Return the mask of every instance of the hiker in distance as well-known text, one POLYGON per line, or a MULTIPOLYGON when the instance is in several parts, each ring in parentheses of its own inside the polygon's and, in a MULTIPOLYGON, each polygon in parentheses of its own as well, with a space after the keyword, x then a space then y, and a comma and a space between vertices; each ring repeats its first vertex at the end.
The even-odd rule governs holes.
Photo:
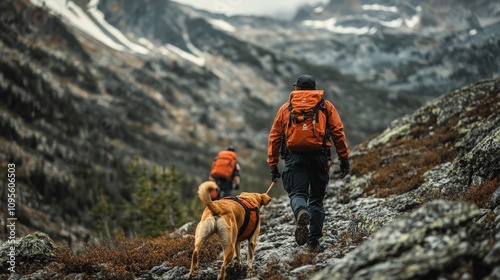
POLYGON ((215 158, 212 164, 210 173, 209 178, 210 181, 215 181, 219 188, 216 194, 212 194, 212 201, 226 196, 231 196, 232 189, 237 190, 239 189, 240 181, 240 166, 237 160, 237 154, 234 146, 230 145, 224 150, 219 152, 215 158))
POLYGON ((350 153, 344 132, 343 125, 339 115, 333 104, 323 98, 324 90, 317 90, 315 79, 312 75, 301 75, 293 85, 295 89, 289 94, 289 101, 283 104, 277 112, 269 134, 267 161, 271 169, 271 178, 273 182, 282 177, 284 189, 287 191, 296 222, 295 239, 299 246, 306 244, 309 252, 320 252, 319 240, 322 236, 323 225, 325 217, 323 201, 329 179, 329 170, 331 162, 330 146, 334 145, 340 162, 341 178, 345 177, 350 171, 350 166, 348 158, 350 153), (278 166, 280 157, 286 162, 281 176, 278 166))

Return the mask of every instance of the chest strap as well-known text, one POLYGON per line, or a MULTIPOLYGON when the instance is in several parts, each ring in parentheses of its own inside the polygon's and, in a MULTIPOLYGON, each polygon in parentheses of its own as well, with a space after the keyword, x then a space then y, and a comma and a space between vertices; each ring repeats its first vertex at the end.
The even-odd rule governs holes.
POLYGON ((239 228, 237 241, 240 242, 248 239, 252 237, 257 227, 259 219, 259 208, 255 206, 252 202, 242 197, 228 196, 221 199, 230 199, 237 202, 244 208, 245 212, 245 216, 244 221, 241 227, 239 228))

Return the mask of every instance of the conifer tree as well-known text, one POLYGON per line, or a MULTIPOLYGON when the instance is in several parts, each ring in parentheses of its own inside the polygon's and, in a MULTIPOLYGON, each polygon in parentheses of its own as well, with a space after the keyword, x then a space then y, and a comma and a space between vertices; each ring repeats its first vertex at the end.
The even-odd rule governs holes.
POLYGON ((159 173, 157 166, 153 165, 149 173, 146 165, 135 159, 129 166, 128 170, 129 182, 128 189, 133 190, 130 203, 124 207, 126 209, 124 218, 128 220, 130 229, 133 233, 142 236, 157 236, 166 231, 182 224, 184 220, 182 215, 184 211, 183 207, 180 202, 180 184, 181 180, 174 165, 169 170, 164 165, 159 173))
POLYGON ((93 220, 93 224, 92 225, 95 231, 97 231, 100 236, 104 235, 107 239, 111 239, 111 233, 114 229, 116 225, 114 225, 112 217, 116 215, 116 210, 113 204, 110 203, 109 195, 106 195, 102 187, 98 191, 97 197, 97 201, 91 212, 93 220))
POLYGON ((181 209, 180 196, 180 187, 181 179, 177 172, 175 165, 172 165, 169 171, 167 171, 165 166, 163 166, 161 177, 162 183, 161 181, 163 191, 165 192, 165 207, 168 218, 167 222, 169 227, 173 228, 180 225, 182 221, 182 213, 185 212, 181 209))

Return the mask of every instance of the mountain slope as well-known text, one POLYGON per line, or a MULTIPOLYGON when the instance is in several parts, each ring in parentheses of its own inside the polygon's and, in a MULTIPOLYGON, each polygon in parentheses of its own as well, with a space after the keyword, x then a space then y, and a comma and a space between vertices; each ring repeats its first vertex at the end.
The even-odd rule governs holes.
MULTIPOLYGON (((276 110, 286 99, 298 74, 309 73, 316 77, 320 88, 325 89, 327 98, 333 102, 343 118, 349 143, 352 147, 386 128, 392 120, 416 109, 426 101, 441 94, 443 88, 450 89, 479 78, 498 76, 499 36, 494 24, 485 27, 475 36, 462 30, 450 35, 438 34, 434 37, 416 35, 398 36, 391 33, 381 33, 373 36, 341 35, 300 22, 287 22, 269 18, 247 17, 227 17, 196 10, 168 1, 67 1, 9 0, 1 2, 0 39, 0 152, 2 171, 8 163, 15 163, 18 171, 19 196, 23 198, 19 206, 19 235, 39 230, 49 233, 58 242, 70 244, 81 243, 93 236, 89 229, 92 219, 88 213, 95 206, 100 189, 115 203, 131 195, 125 191, 127 166, 136 155, 149 165, 175 165, 183 175, 183 200, 193 199, 197 184, 205 178, 214 155, 230 143, 237 147, 243 171, 242 190, 259 191, 268 185, 268 168, 265 162, 268 131, 276 110)), ((0 197, 5 198, 7 191, 1 188, 0 197)))
MULTIPOLYGON (((499 268, 498 256, 500 245, 500 169, 497 163, 500 156, 500 117, 497 113, 500 108, 500 79, 482 81, 446 94, 414 112, 396 120, 381 134, 355 148, 352 159, 353 173, 348 180, 338 180, 338 170, 333 173, 331 183, 328 187, 325 202, 326 219, 323 238, 319 240, 324 248, 319 254, 308 254, 303 247, 297 247, 292 233, 295 226, 288 197, 284 196, 275 199, 262 210, 263 226, 256 251, 254 264, 260 278, 271 278, 278 275, 287 279, 310 277, 314 279, 370 279, 380 274, 393 278, 424 279, 444 277, 454 279, 469 277, 473 279, 495 278, 499 268), (395 174, 386 171, 388 166, 395 171, 399 167, 405 171, 395 174), (441 155, 440 148, 451 155, 441 155), (372 169, 366 169, 367 164, 373 164, 372 169)), ((150 274, 159 270, 161 279, 187 279, 188 267, 170 267, 163 264, 151 269, 150 274)), ((217 273, 211 269, 214 263, 206 263, 199 279, 214 277, 217 273)), ((234 269, 232 276, 247 279, 234 269)), ((148 279, 146 274, 138 279, 148 279)))
MULTIPOLYGON (((500 118, 497 113, 500 108, 500 79, 477 82, 470 86, 447 94, 415 112, 392 123, 388 129, 375 138, 360 145, 353 159, 353 171, 356 175, 343 191, 343 202, 362 199, 370 194, 384 198, 379 205, 402 214, 401 218, 387 225, 340 261, 331 265, 313 279, 356 278, 379 274, 416 279, 435 277, 460 278, 469 275, 475 279, 494 277, 499 269, 497 259, 500 221, 498 217, 500 202, 500 170, 497 163, 500 157, 500 118), (368 158, 376 165, 367 173, 360 171, 368 158)), ((368 216, 359 218, 357 230, 363 233, 373 232, 373 226, 378 227, 377 221, 368 216)))
POLYGON ((135 2, 117 6, 107 1, 41 1, 10 0, 0 3, 2 13, 0 41, 1 138, 0 152, 3 167, 14 162, 18 168, 19 194, 31 203, 21 203, 20 234, 41 230, 49 233, 59 242, 82 242, 90 237, 89 226, 92 221, 87 213, 95 205, 99 189, 103 189, 113 202, 123 198, 127 166, 136 155, 148 164, 175 165, 184 176, 185 200, 194 197, 194 185, 205 179, 214 155, 230 143, 237 147, 244 172, 242 189, 258 189, 267 183, 268 168, 265 162, 268 130, 275 111, 286 98, 293 82, 300 73, 307 72, 316 76, 330 99, 336 100, 337 109, 345 114, 351 142, 355 143, 380 130, 391 120, 421 103, 412 97, 391 98, 387 91, 368 87, 330 67, 321 67, 292 58, 236 37, 234 33, 220 28, 219 15, 207 16, 175 3, 160 1, 145 6, 135 2), (343 99, 344 92, 351 95, 343 99), (378 106, 367 106, 372 102, 378 106))
MULTIPOLYGON (((267 279, 355 279, 371 279, 380 275, 390 278, 421 279, 447 278, 452 279, 496 279, 500 270, 500 167, 497 163, 500 157, 500 82, 499 78, 481 81, 446 94, 414 112, 396 120, 383 132, 353 149, 352 174, 344 180, 338 179, 338 170, 332 171, 332 180, 327 189, 325 201, 326 218, 323 236, 320 240, 324 250, 317 254, 307 253, 304 247, 297 246, 292 233, 295 226, 287 195, 275 198, 262 209, 262 229, 258 239, 254 263, 258 278, 267 279)), ((40 267, 28 276, 41 278, 67 276, 78 277, 104 275, 127 275, 130 279, 216 279, 221 260, 219 243, 207 242, 207 250, 201 253, 211 255, 206 262, 201 262, 199 276, 189 278, 189 258, 193 249, 195 220, 174 232, 159 238, 152 243, 169 240, 168 247, 184 248, 163 256, 141 241, 133 247, 124 247, 127 255, 120 264, 124 271, 115 269, 116 263, 104 266, 93 257, 84 269, 66 258, 50 256, 55 247, 49 237, 40 233, 21 239, 18 253, 27 263, 36 262, 40 267), (148 271, 137 270, 136 276, 129 275, 134 266, 130 255, 152 259, 152 254, 160 260, 148 271), (43 253, 33 256, 28 249, 30 244, 37 244, 43 253), (184 260, 185 265, 173 265, 174 260, 184 260)), ((253 279, 245 276, 245 270, 230 266, 227 277, 233 279, 253 279)), ((1 256, 6 256, 4 242, 0 244, 1 256)), ((242 249, 243 261, 246 257, 245 244, 242 249)), ((106 254, 111 250, 106 243, 106 254)))

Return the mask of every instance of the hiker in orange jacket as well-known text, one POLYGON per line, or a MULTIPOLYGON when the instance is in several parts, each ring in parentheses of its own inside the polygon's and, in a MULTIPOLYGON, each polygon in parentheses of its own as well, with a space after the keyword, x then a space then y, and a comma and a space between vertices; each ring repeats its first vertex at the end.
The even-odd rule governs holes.
POLYGON ((234 146, 229 145, 226 149, 218 153, 213 162, 212 165, 209 177, 209 180, 216 182, 219 188, 217 196, 212 197, 213 200, 218 199, 225 196, 231 196, 231 190, 233 189, 238 190, 240 183, 240 166, 237 160, 237 155, 234 146))
POLYGON ((325 214, 323 203, 327 185, 329 181, 329 170, 331 162, 330 146, 334 145, 340 161, 341 174, 340 178, 344 178, 350 171, 350 166, 348 158, 350 153, 344 132, 343 124, 337 111, 331 102, 323 99, 323 90, 316 90, 316 83, 314 77, 309 75, 301 75, 293 85, 296 89, 290 93, 290 100, 282 105, 276 115, 269 134, 268 151, 268 157, 267 161, 271 169, 271 180, 276 181, 281 176, 278 166, 281 151, 281 158, 285 160, 285 165, 282 176, 283 185, 288 194, 296 222, 295 237, 296 242, 300 245, 307 243, 309 251, 318 252, 319 248, 319 239, 321 238, 325 214), (298 108, 301 104, 313 103, 312 112, 307 115, 302 108, 298 108), (322 128, 320 123, 324 123, 322 128))

